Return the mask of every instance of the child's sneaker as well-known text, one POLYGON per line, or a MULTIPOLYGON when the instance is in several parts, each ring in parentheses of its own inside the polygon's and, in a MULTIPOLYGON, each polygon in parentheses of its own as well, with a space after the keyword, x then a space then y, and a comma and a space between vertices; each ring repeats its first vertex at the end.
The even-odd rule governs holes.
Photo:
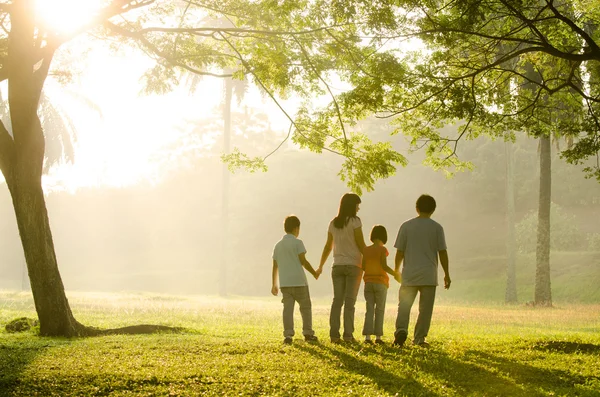
POLYGON ((343 342, 342 341, 341 338, 337 337, 338 338, 334 337, 331 337, 331 343, 335 344, 339 344, 343 342))
POLYGON ((375 344, 382 345, 386 344, 385 343, 382 339, 376 339, 375 342, 375 344))
POLYGON ((364 342, 364 344, 372 345, 374 344, 373 340, 369 339, 365 339, 364 342))
POLYGON ((283 342, 283 343, 287 345, 291 345, 293 343, 293 339, 290 337, 286 337, 283 342))
POLYGON ((304 338, 306 342, 318 342, 318 337, 317 337, 314 335, 305 335, 304 338))

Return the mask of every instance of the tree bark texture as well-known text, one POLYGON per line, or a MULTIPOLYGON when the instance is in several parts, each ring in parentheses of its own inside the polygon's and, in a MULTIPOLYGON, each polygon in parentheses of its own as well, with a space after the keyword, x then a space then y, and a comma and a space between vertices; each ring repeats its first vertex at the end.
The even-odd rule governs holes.
POLYGON ((507 226, 506 249, 506 278, 505 303, 515 303, 518 301, 516 279, 516 244, 515 221, 515 207, 514 184, 514 144, 511 142, 505 142, 506 162, 506 218, 507 226))
POLYGON ((45 200, 41 182, 45 145, 44 137, 37 111, 43 85, 55 50, 49 42, 42 46, 42 41, 37 38, 32 13, 34 6, 34 0, 22 0, 11 5, 11 28, 8 38, 8 53, 5 65, 8 71, 8 98, 12 129, 12 137, 3 124, 0 129, 0 165, 11 195, 25 258, 36 310, 40 321, 40 334, 50 336, 73 336, 82 334, 86 329, 74 319, 64 289, 58 268, 45 200))
MULTIPOLYGON (((59 271, 44 197, 41 185, 41 181, 29 180, 29 174, 21 172, 16 174, 9 186, 21 239, 25 255, 34 301, 40 324, 40 334, 46 336, 75 336, 84 334, 84 327, 75 320, 70 308, 59 271)), ((20 168, 27 168, 26 165, 19 164, 20 168)))
POLYGON ((41 181, 45 145, 43 132, 37 110, 43 84, 47 75, 54 50, 48 45, 42 47, 40 41, 35 39, 34 19, 31 14, 34 4, 33 0, 24 0, 12 3, 11 14, 11 28, 8 39, 8 53, 5 65, 8 71, 8 97, 12 128, 12 137, 3 124, 0 130, 0 165, 11 195, 19 232, 23 247, 35 305, 39 317, 41 334, 52 336, 71 336, 80 334, 83 327, 74 319, 65 294, 57 263, 41 181), (41 62, 36 62, 42 52, 44 56, 41 62))
POLYGON ((538 221, 536 257, 536 272, 535 281, 534 304, 541 306, 552 306, 550 270, 550 218, 551 196, 551 138, 544 136, 540 138, 540 175, 539 198, 538 221))

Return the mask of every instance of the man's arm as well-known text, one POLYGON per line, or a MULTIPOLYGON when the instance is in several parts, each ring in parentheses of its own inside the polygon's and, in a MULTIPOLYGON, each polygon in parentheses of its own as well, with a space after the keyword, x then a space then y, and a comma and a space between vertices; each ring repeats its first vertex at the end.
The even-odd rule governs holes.
POLYGON ((324 265, 328 257, 331 252, 333 245, 333 236, 329 231, 328 233, 327 240, 323 249, 319 268, 318 270, 322 271, 324 265))
POLYGON ((316 279, 318 279, 320 272, 319 272, 312 267, 312 266, 308 261, 305 256, 305 252, 298 255, 298 256, 303 267, 316 279))
POLYGON ((395 271, 398 272, 400 268, 402 262, 404 258, 404 251, 398 250, 396 251, 395 260, 395 271))
POLYGON ((394 272, 394 276, 395 280, 399 283, 403 282, 402 281, 400 270, 399 270, 401 265, 404 258, 404 251, 398 250, 397 249, 394 261, 395 263, 394 272))
POLYGON ((447 250, 441 250, 438 252, 441 265, 445 275, 444 278, 444 285, 445 289, 449 289, 450 287, 451 281, 449 273, 449 260, 447 250))
POLYGON ((278 293, 277 281, 278 273, 278 265, 275 259, 273 259, 272 276, 272 291, 271 289, 272 294, 276 296, 278 293))

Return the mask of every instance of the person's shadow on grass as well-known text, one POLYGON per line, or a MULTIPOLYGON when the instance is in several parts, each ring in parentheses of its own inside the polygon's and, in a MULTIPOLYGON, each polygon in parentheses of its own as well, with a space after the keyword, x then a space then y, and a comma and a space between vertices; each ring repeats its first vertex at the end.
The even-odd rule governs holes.
MULTIPOLYGON (((528 395, 540 394, 540 391, 544 391, 544 395, 587 395, 583 390, 577 391, 574 388, 581 386, 585 389, 587 385, 591 384, 600 385, 600 376, 587 376, 569 371, 567 366, 565 369, 547 368, 542 368, 520 362, 486 352, 475 350, 467 350, 464 355, 465 359, 485 367, 492 368, 500 374, 511 379, 525 390, 528 395)), ((597 390, 591 395, 600 395, 597 390)))
MULTIPOLYGON (((19 385, 21 384, 23 373, 30 363, 34 361, 36 357, 49 347, 49 344, 45 344, 38 336, 29 336, 23 339, 19 338, 12 339, 8 338, 2 343, 0 343, 0 397, 13 395, 18 392, 19 385)), ((67 339, 63 343, 70 343, 67 339)))
POLYGON ((348 371, 367 377, 388 394, 392 394, 416 396, 420 395, 435 396, 448 394, 443 390, 460 395, 528 396, 541 396, 550 393, 569 394, 576 385, 584 385, 588 382, 599 380, 571 373, 567 370, 539 368, 486 352, 475 350, 468 350, 453 356, 445 351, 435 347, 428 349, 417 347, 406 347, 402 350, 389 346, 381 348, 356 345, 329 346, 326 344, 304 345, 295 346, 325 362, 348 371), (380 355, 382 366, 373 363, 369 358, 380 355))
POLYGON ((435 377, 438 381, 461 395, 467 395, 475 393, 482 395, 515 396, 538 396, 554 394, 565 395, 571 394, 575 386, 599 381, 598 377, 587 377, 561 369, 541 368, 488 352, 472 349, 461 352, 454 356, 444 350, 437 348, 424 349, 417 347, 409 347, 400 352, 390 347, 382 351, 382 356, 387 360, 401 359, 405 362, 405 366, 418 369, 435 377))

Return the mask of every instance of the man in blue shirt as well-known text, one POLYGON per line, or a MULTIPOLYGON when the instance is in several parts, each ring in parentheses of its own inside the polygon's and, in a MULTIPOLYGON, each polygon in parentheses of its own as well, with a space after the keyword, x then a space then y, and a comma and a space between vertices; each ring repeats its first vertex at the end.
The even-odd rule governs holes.
POLYGON ((305 257, 306 250, 302 241, 298 237, 300 230, 300 220, 292 215, 285 218, 284 227, 286 234, 274 247, 273 258, 272 283, 272 294, 276 296, 280 287, 282 293, 284 337, 284 344, 291 344, 295 333, 293 315, 295 302, 298 302, 303 324, 303 333, 305 340, 314 342, 318 340, 312 328, 312 308, 307 280, 304 272, 304 268, 318 280, 320 270, 315 271, 305 257), (279 289, 276 283, 279 278, 279 289))
POLYGON ((410 312, 417 294, 420 294, 419 301, 419 313, 415 327, 413 343, 424 347, 429 346, 425 340, 430 327, 438 278, 438 255, 444 274, 444 285, 447 290, 451 283, 448 266, 448 256, 443 226, 430 218, 436 208, 436 203, 434 198, 428 195, 421 195, 416 202, 416 208, 418 216, 405 222, 401 226, 394 246, 397 250, 395 258, 395 270, 398 271, 402 262, 404 262, 402 270, 402 282, 399 294, 399 300, 394 345, 402 347, 407 339, 410 312))

